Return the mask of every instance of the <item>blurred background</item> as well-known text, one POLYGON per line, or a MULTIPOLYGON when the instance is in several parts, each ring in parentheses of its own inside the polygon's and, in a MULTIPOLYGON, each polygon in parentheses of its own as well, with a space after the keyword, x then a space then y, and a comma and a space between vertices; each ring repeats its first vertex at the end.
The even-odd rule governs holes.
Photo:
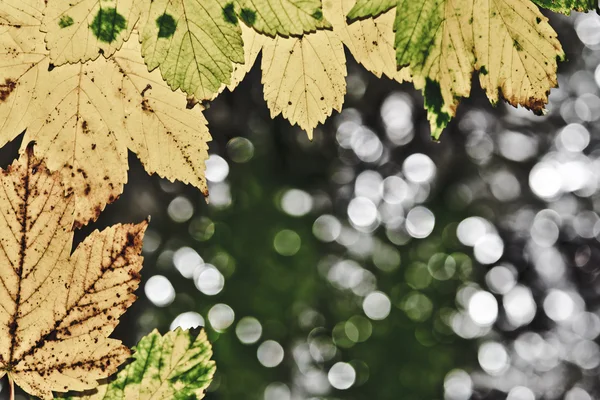
POLYGON ((600 124, 600 16, 574 13, 571 17, 550 16, 569 59, 559 69, 559 89, 552 90, 546 117, 504 105, 490 106, 475 78, 472 97, 462 101, 458 115, 437 143, 431 140, 421 95, 412 86, 374 77, 348 57, 348 92, 343 109, 315 131, 314 141, 280 117, 271 120, 261 93, 259 62, 236 91, 222 94, 206 112, 213 138, 207 168, 210 196, 208 205, 197 189, 146 175, 136 157, 130 154, 130 181, 120 199, 106 209, 98 222, 76 233, 78 241, 94 230, 119 222, 137 222, 152 215, 143 250, 145 258, 140 298, 124 317, 115 335, 130 345, 156 327, 162 332, 177 327, 205 326, 213 345, 218 371, 206 397, 211 400, 392 399, 414 400, 429 399, 588 400, 600 398, 600 280, 600 124))

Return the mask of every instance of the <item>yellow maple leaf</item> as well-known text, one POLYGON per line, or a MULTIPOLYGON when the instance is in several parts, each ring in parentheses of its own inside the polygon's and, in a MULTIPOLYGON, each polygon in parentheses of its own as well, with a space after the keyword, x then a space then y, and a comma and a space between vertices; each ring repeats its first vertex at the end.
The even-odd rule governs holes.
MULTIPOLYGON (((80 226, 96 218, 105 205, 119 196, 127 179, 127 148, 135 151, 150 174, 154 172, 171 180, 177 179, 194 185, 207 194, 204 172, 204 161, 207 157, 207 143, 210 137, 199 105, 188 104, 186 95, 180 91, 173 92, 163 80, 159 71, 148 72, 140 53, 140 46, 136 35, 108 60, 103 57, 84 64, 67 64, 53 69, 39 27, 39 15, 30 11, 43 8, 43 1, 28 0, 21 13, 13 6, 9 18, 0 21, 0 83, 0 112, 0 145, 4 145, 27 128, 24 143, 34 140, 38 143, 37 149, 46 159, 51 170, 61 169, 67 182, 77 194, 75 223, 80 226)), ((17 3, 13 0, 0 0, 0 10, 17 3)))
POLYGON ((83 241, 71 256, 75 200, 72 192, 62 183, 60 172, 51 173, 42 161, 33 154, 32 142, 20 159, 1 172, 0 181, 3 189, 0 193, 0 230, 5 233, 0 240, 0 262, 3 266, 0 271, 0 377, 7 373, 10 379, 30 394, 51 400, 53 391, 82 390, 98 386, 97 380, 110 376, 131 353, 120 341, 107 338, 118 323, 118 319, 135 300, 133 293, 140 281, 142 239, 147 223, 116 225, 100 232, 95 231, 83 241))

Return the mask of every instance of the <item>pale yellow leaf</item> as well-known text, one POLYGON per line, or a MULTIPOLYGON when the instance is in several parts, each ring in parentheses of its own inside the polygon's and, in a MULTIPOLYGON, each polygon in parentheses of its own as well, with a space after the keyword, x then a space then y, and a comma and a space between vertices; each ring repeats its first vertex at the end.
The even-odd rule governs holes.
POLYGON ((120 103, 125 115, 123 120, 112 119, 108 122, 112 129, 123 134, 129 148, 136 153, 149 173, 156 173, 172 181, 177 180, 191 184, 208 196, 208 190, 204 174, 205 170, 205 161, 208 157, 208 143, 211 139, 201 106, 188 103, 185 95, 180 91, 173 92, 162 78, 159 71, 148 72, 140 53, 140 45, 136 37, 132 37, 112 59, 117 68, 112 84, 115 89, 109 99, 112 104, 120 103))
POLYGON ((162 79, 159 71, 148 72, 140 53, 140 45, 136 37, 126 43, 123 49, 107 60, 103 57, 85 64, 67 64, 49 70, 50 62, 38 26, 16 26, 0 23, 0 80, 6 82, 0 89, 0 145, 9 142, 27 127, 24 144, 36 139, 39 152, 45 157, 51 169, 62 169, 65 180, 77 194, 75 224, 79 226, 96 219, 100 211, 119 196, 127 179, 127 149, 134 151, 150 173, 156 173, 171 180, 177 179, 195 186, 207 193, 204 175, 204 162, 207 157, 207 143, 210 138, 200 106, 189 103, 181 91, 173 92, 162 79))
POLYGON ((400 82, 410 80, 410 74, 407 68, 403 68, 399 71, 397 70, 393 26, 395 15, 395 9, 389 10, 375 18, 367 18, 348 25, 346 19, 346 15, 354 6, 357 0, 323 0, 323 6, 325 17, 332 23, 334 31, 353 55, 357 62, 361 63, 364 67, 378 77, 385 75, 400 82))
POLYGON ((116 89, 113 82, 115 72, 114 63, 102 57, 92 62, 84 64, 69 64, 58 67, 45 74, 45 78, 38 81, 33 94, 33 100, 36 104, 33 121, 28 125, 23 144, 35 139, 40 154, 46 157, 49 168, 53 170, 62 169, 65 181, 74 189, 76 196, 76 221, 79 226, 97 218, 102 209, 120 195, 127 180, 127 142, 122 132, 117 131, 110 126, 111 121, 123 121, 123 109, 109 98, 116 89))
POLYGON ((562 59, 564 55, 556 33, 548 23, 547 18, 542 15, 537 7, 529 1, 519 0, 474 0, 474 11, 473 30, 475 34, 475 50, 476 60, 475 67, 480 71, 479 79, 489 98, 493 103, 497 102, 499 91, 506 100, 514 106, 521 105, 538 113, 543 113, 550 88, 557 86, 556 72, 557 66, 557 58, 562 59))
POLYGON ((31 113, 31 94, 38 81, 39 77, 49 68, 46 62, 46 51, 42 33, 38 30, 44 5, 43 0, 0 0, 0 146, 3 146, 24 130, 30 121, 31 113))
POLYGON ((283 38, 267 39, 263 45, 262 66, 262 81, 264 85, 264 95, 272 117, 281 114, 293 124, 297 124, 308 133, 309 138, 312 138, 313 129, 330 115, 334 109, 341 110, 346 90, 345 78, 346 74, 345 57, 342 43, 334 32, 324 30, 298 38, 283 38))
POLYGON ((2 172, 0 198, 0 230, 5 233, 0 240, 0 263, 5 267, 0 269, 0 371, 10 374, 15 383, 31 394, 46 399, 52 399, 52 391, 64 392, 69 389, 84 390, 98 385, 97 380, 110 376, 129 355, 129 350, 117 340, 106 338, 118 323, 118 319, 135 299, 133 292, 138 286, 140 278, 142 238, 147 222, 136 225, 117 225, 100 232, 96 231, 83 241, 70 257, 75 202, 72 192, 65 193, 67 187, 62 184, 60 172, 51 173, 33 153, 33 145, 29 144, 21 159, 2 172))
POLYGON ((47 33, 46 38, 47 46, 50 51, 50 61, 58 66, 68 62, 73 63, 96 59, 101 54, 107 57, 115 53, 129 37, 136 23, 139 18, 143 1, 134 0, 48 0, 44 13, 41 30, 47 33))

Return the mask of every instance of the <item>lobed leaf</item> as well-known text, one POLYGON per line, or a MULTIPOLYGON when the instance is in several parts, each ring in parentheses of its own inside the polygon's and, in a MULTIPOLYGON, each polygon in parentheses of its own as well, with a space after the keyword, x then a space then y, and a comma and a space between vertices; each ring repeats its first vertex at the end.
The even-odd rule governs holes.
POLYGON ((264 96, 273 118, 280 113, 293 124, 297 124, 308 133, 309 138, 312 138, 313 129, 322 122, 335 110, 341 110, 346 90, 345 75, 346 77, 345 58, 342 42, 335 33, 328 31, 320 31, 298 38, 278 38, 267 40, 263 47, 262 70, 262 81, 264 85, 264 96))
POLYGON ((299 36, 307 33, 314 32, 319 29, 331 28, 331 24, 323 17, 323 13, 321 0, 237 0, 240 9, 238 14, 244 23, 248 26, 253 28, 258 32, 273 37, 276 35, 286 36, 299 36))
POLYGON ((163 77, 173 90, 179 89, 200 100, 211 99, 223 84, 229 84, 234 63, 244 63, 244 53, 240 27, 234 9, 234 3, 223 4, 218 0, 154 0, 151 4, 148 12, 143 18, 140 38, 142 42, 142 54, 149 69, 159 68, 163 77))
MULTIPOLYGON (((159 71, 148 72, 140 53, 140 45, 136 38, 129 41, 108 60, 103 57, 84 64, 69 64, 51 69, 49 54, 44 46, 43 35, 39 30, 41 13, 30 12, 36 8, 43 9, 43 3, 30 1, 32 6, 22 7, 30 13, 11 11, 13 22, 7 18, 0 22, 0 80, 5 82, 0 88, 0 146, 11 140, 27 128, 24 144, 36 139, 38 152, 43 155, 52 170, 61 170, 66 183, 76 192, 75 223, 78 227, 96 219, 103 208, 119 196, 127 179, 127 148, 137 153, 147 170, 172 180, 178 179, 194 185, 207 193, 204 171, 204 160, 208 157, 206 144, 210 139, 200 107, 189 103, 183 92, 173 92, 163 80, 159 71)), ((0 9, 10 9, 13 0, 0 0, 0 9)))
POLYGON ((155 330, 141 339, 135 349, 132 362, 119 372, 115 378, 98 387, 94 392, 77 394, 66 398, 72 400, 175 400, 200 399, 204 397, 204 392, 212 380, 216 368, 214 361, 210 360, 212 353, 211 346, 202 330, 195 340, 188 331, 178 328, 162 336, 155 330))
POLYGON ((75 203, 73 193, 64 189, 59 172, 51 173, 43 162, 33 154, 33 144, 29 144, 22 158, 1 172, 0 211, 0 231, 5 233, 0 240, 0 261, 4 268, 0 269, 0 376, 8 373, 15 383, 31 394, 46 399, 52 399, 52 391, 83 390, 97 386, 97 380, 110 376, 129 355, 129 350, 117 340, 107 338, 118 323, 118 319, 135 300, 134 292, 140 280, 142 237, 148 223, 116 225, 100 232, 94 231, 70 256, 75 203))

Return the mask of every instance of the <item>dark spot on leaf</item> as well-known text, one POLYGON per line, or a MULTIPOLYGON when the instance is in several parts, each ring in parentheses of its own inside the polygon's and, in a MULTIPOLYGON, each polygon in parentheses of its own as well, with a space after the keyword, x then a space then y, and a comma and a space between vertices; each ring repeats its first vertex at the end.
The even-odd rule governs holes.
POLYGON ((164 13, 156 19, 156 24, 159 29, 158 36, 160 38, 167 38, 172 37, 176 29, 177 23, 171 15, 164 13))
POLYGON ((244 22, 246 25, 251 26, 256 22, 256 12, 250 9, 245 8, 241 10, 240 17, 244 22))
POLYGON ((152 89, 152 86, 149 84, 147 84, 143 90, 141 92, 141 96, 144 97, 146 92, 147 91, 152 89))
POLYGON ((153 113, 154 111, 150 105, 148 101, 148 99, 144 98, 141 103, 141 106, 142 110, 149 113, 153 113))
POLYGON ((316 19, 317 20, 321 21, 323 18, 323 14, 321 9, 319 8, 313 12, 312 17, 316 19))
POLYGON ((194 108, 197 103, 198 105, 198 101, 196 98, 189 96, 191 97, 187 97, 186 108, 186 109, 190 109, 194 108))
POLYGON ((520 43, 515 39, 513 40, 513 44, 517 51, 522 51, 523 49, 520 43))
POLYGON ((65 28, 70 26, 74 24, 74 22, 73 18, 67 15, 63 15, 60 19, 58 23, 59 27, 61 28, 65 28))
POLYGON ((536 17, 536 22, 537 24, 541 23, 542 19, 538 17, 536 17))
POLYGON ((486 67, 485 66, 481 66, 480 71, 481 74, 483 75, 487 75, 488 73, 488 71, 486 67))
POLYGON ((51 72, 55 67, 55 65, 51 63, 50 63, 48 67, 48 72, 51 72))
POLYGON ((117 12, 116 8, 100 8, 90 26, 90 28, 95 36, 101 41, 107 43, 111 43, 116 40, 118 34, 127 27, 127 22, 125 18, 117 12))
POLYGON ((17 83, 13 80, 9 78, 6 78, 4 83, 0 85, 0 101, 6 101, 9 95, 13 92, 17 85, 17 83))
POLYGON ((223 9, 223 16, 225 20, 226 21, 232 24, 237 24, 237 16, 235 15, 234 4, 232 3, 227 3, 223 9))
POLYGON ((443 105, 444 103, 441 92, 440 84, 436 81, 427 78, 426 83, 424 90, 424 101, 426 109, 436 117, 436 122, 437 126, 442 127, 446 126, 451 119, 450 115, 442 110, 443 105))

